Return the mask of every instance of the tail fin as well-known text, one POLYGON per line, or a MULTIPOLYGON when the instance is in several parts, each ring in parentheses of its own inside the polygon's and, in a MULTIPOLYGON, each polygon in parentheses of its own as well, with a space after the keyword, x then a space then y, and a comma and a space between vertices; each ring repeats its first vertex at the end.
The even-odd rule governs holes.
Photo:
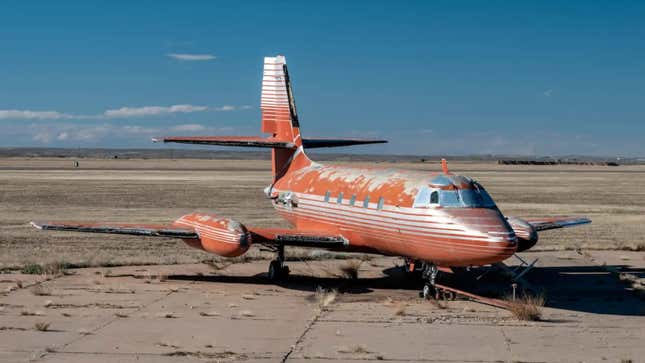
POLYGON ((303 149, 298 117, 285 57, 280 55, 274 57, 265 57, 262 85, 261 101, 262 123, 262 132, 271 134, 271 139, 292 144, 295 149, 281 149, 273 148, 272 153, 272 171, 275 179, 277 179, 292 166, 299 167, 308 166, 311 162, 306 156, 303 149))
POLYGON ((300 133, 300 126, 285 57, 280 55, 273 57, 265 57, 261 99, 262 123, 262 132, 272 135, 268 137, 220 136, 198 136, 153 138, 154 142, 162 141, 167 142, 230 146, 261 147, 272 148, 272 166, 274 178, 278 178, 290 168, 298 168, 309 165, 311 161, 305 156, 303 148, 316 148, 346 146, 387 142, 383 140, 349 139, 302 139, 300 133))
POLYGON ((285 56, 279 55, 275 57, 265 57, 261 99, 262 123, 262 132, 272 134, 272 138, 285 142, 289 142, 293 144, 297 147, 302 146, 302 140, 300 136, 298 116, 293 95, 291 83, 289 77, 285 56))

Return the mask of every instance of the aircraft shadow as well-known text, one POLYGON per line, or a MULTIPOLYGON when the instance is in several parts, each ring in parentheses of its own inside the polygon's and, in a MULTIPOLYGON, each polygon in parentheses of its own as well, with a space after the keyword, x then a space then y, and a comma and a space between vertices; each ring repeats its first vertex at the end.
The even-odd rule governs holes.
MULTIPOLYGON (((600 314, 645 316, 642 300, 631 291, 630 285, 601 267, 589 266, 561 266, 559 267, 536 267, 527 273, 524 278, 546 298, 546 307, 600 314)), ((177 280, 222 283, 260 285, 272 285, 300 291, 315 292, 318 288, 336 289, 344 294, 365 294, 378 290, 406 290, 419 291, 423 285, 423 281, 406 276, 401 268, 392 267, 383 270, 384 277, 350 279, 334 277, 321 277, 292 274, 286 281, 277 283, 270 280, 262 273, 250 276, 212 275, 170 275, 169 279, 177 280)), ((510 295, 512 290, 509 279, 498 273, 488 273, 478 280, 475 277, 484 272, 481 268, 470 272, 462 271, 439 282, 470 292, 489 297, 499 298, 510 295)), ((640 277, 645 277, 645 270, 616 265, 607 267, 640 277)))

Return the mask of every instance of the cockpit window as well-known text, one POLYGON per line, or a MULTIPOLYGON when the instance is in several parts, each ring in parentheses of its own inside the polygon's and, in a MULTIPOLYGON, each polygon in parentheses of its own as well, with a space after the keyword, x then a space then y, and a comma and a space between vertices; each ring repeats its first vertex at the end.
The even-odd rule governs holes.
POLYGON ((413 207, 418 208, 423 207, 427 207, 432 204, 438 204, 443 207, 474 208, 490 208, 496 205, 490 196, 482 186, 478 183, 472 182, 469 189, 464 189, 458 188, 447 190, 434 190, 428 187, 424 187, 419 190, 414 202, 413 207))
POLYGON ((438 204, 439 202, 439 195, 438 191, 434 190, 436 191, 432 191, 430 195, 430 203, 433 204, 438 204))
POLYGON ((429 203, 431 190, 428 187, 424 186, 419 191, 417 195, 413 204, 413 208, 418 208, 427 207, 429 203))
POLYGON ((440 203, 442 206, 453 207, 489 208, 495 206, 495 204, 491 197, 479 183, 473 182, 470 189, 441 190, 441 199, 440 203))
POLYGON ((413 206, 415 208, 427 207, 431 204, 439 204, 439 194, 437 190, 433 190, 428 187, 422 187, 419 191, 415 199, 413 206))
POLYGON ((463 207, 461 200, 458 190, 440 190, 440 205, 446 207, 463 207))

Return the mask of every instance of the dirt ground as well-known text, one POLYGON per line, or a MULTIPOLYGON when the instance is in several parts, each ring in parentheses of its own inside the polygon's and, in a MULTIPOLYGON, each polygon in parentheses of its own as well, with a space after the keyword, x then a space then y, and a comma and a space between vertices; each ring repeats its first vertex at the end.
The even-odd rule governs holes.
MULTIPOLYGON (((197 211, 231 217, 247 225, 262 226, 284 226, 261 191, 271 182, 268 161, 232 160, 134 160, 80 159, 80 168, 74 168, 72 158, 0 158, 0 270, 19 268, 27 264, 61 262, 82 266, 104 266, 128 264, 153 264, 198 263, 215 257, 184 247, 181 242, 133 237, 68 233, 45 233, 28 226, 30 220, 89 220, 123 222, 169 222, 185 214, 197 211)), ((478 162, 449 162, 451 171, 475 177, 484 184, 507 216, 536 217, 559 215, 583 215, 591 218, 593 223, 587 226, 544 233, 534 250, 611 249, 645 249, 645 166, 507 166, 478 162)), ((436 163, 382 163, 381 166, 437 171, 441 167, 436 163)), ((249 257, 262 256, 258 250, 251 249, 249 257)), ((296 251, 300 257, 308 257, 309 251, 296 251)))
MULTIPOLYGON (((538 258, 537 267, 526 275, 531 285, 541 290, 547 301, 540 321, 519 321, 508 311, 470 301, 428 302, 418 298, 419 283, 405 279, 397 266, 401 259, 377 257, 362 262, 357 281, 338 277, 347 260, 321 260, 318 251, 290 249, 292 278, 276 286, 265 278, 269 255, 254 249, 249 252, 250 259, 225 263, 223 259, 188 248, 179 242, 147 238, 38 231, 27 224, 31 220, 100 220, 120 222, 167 222, 192 211, 216 213, 256 226, 282 226, 261 191, 271 181, 267 161, 203 160, 80 160, 80 168, 74 168, 72 159, 0 158, 0 271, 0 333, 0 362, 86 362, 347 361, 376 360, 434 362, 545 362, 642 361, 645 356, 645 307, 642 299, 645 253, 645 166, 613 167, 589 166, 502 166, 489 163, 448 163, 452 171, 477 178, 485 185, 506 215, 533 217, 556 215, 584 215, 594 220, 590 226, 545 232, 535 249, 521 256, 530 261, 538 258), (69 269, 55 275, 22 274, 22 267, 59 263, 90 267, 69 269)), ((493 273, 473 281, 482 271, 475 270, 465 275, 466 287, 490 295, 509 295, 510 283, 493 273)), ((438 171, 438 164, 384 164, 388 166, 438 171)))

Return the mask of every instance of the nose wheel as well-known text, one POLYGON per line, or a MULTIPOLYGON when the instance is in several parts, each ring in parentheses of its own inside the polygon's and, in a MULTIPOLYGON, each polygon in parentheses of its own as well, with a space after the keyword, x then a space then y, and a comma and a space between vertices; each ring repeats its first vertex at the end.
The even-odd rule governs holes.
POLYGON ((282 245, 277 247, 277 258, 271 261, 269 265, 268 274, 268 278, 273 281, 281 281, 287 278, 290 271, 288 266, 284 265, 285 256, 284 251, 284 245, 282 245))
POLYGON ((441 297, 440 291, 436 288, 435 283, 438 272, 439 271, 436 265, 426 262, 422 273, 423 279, 426 281, 422 290, 419 294, 421 298, 428 300, 432 298, 438 299, 441 297))

